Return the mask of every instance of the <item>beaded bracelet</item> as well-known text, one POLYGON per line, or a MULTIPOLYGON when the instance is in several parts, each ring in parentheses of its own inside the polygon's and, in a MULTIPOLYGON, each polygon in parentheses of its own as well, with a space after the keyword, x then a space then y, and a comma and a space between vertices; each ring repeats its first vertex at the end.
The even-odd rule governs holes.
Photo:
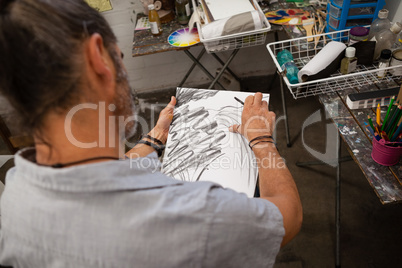
POLYGON ((147 145, 151 147, 157 152, 159 158, 161 156, 164 149, 165 149, 165 145, 163 145, 159 146, 151 142, 143 140, 139 140, 136 144, 143 144, 147 145))
POLYGON ((147 134, 142 134, 141 137, 141 141, 144 137, 145 138, 151 139, 150 140, 155 142, 160 145, 164 145, 163 142, 158 139, 151 136, 147 134))

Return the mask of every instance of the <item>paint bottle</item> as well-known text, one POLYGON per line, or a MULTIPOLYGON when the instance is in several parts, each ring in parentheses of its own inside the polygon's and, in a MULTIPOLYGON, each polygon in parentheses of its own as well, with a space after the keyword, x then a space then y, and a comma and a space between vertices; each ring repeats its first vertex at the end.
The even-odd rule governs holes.
POLYGON ((161 34, 162 32, 161 24, 159 16, 156 10, 155 9, 154 4, 150 4, 148 7, 149 13, 148 18, 149 16, 149 22, 151 30, 152 35, 157 36, 161 34))
POLYGON ((189 22, 191 14, 191 10, 189 2, 189 0, 175 0, 175 3, 177 20, 179 23, 180 24, 185 25, 189 22))
POLYGON ((282 69, 282 70, 286 70, 286 76, 291 84, 296 84, 299 82, 298 79, 298 74, 299 70, 297 66, 294 62, 293 56, 292 55, 290 51, 286 49, 284 49, 277 54, 277 58, 278 62, 282 69))
POLYGON ((381 51, 378 68, 379 70, 377 73, 378 78, 384 78, 386 75, 387 71, 383 69, 389 67, 391 55, 392 54, 391 50, 387 49, 385 49, 381 51))
POLYGON ((345 58, 343 58, 341 62, 341 66, 340 70, 342 74, 348 74, 352 72, 356 69, 357 65, 357 57, 355 57, 356 48, 352 47, 349 47, 346 49, 345 58))

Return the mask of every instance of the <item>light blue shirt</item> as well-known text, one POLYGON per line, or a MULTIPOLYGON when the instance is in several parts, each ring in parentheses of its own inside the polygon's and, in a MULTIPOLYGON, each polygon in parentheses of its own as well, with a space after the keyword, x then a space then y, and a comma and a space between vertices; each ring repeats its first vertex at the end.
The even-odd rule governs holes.
POLYGON ((33 163, 35 152, 32 148, 18 153, 15 158, 15 167, 7 173, 5 190, 1 199, 0 264, 18 267, 119 267, 271 267, 279 250, 284 233, 282 215, 274 204, 262 199, 251 198, 209 182, 190 183, 174 180, 157 171, 160 164, 154 152, 147 157, 134 160, 110 161, 69 167, 60 169, 42 166, 33 163))

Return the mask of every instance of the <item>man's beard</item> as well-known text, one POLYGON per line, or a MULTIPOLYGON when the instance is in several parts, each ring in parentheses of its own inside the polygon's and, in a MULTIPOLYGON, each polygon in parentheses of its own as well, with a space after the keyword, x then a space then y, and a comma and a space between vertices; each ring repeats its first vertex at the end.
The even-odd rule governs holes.
POLYGON ((118 118, 117 126, 119 129, 120 140, 123 142, 132 137, 135 133, 137 123, 136 122, 136 114, 132 90, 129 84, 128 79, 127 73, 121 68, 118 72, 116 76, 116 91, 117 93, 114 100, 116 106, 115 115, 117 120, 118 118))

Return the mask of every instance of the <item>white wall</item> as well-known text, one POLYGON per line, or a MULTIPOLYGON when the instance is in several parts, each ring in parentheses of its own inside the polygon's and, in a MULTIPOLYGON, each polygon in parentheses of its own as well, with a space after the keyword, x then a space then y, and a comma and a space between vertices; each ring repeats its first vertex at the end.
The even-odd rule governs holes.
MULTIPOLYGON (((161 53, 138 57, 132 57, 133 34, 136 20, 136 14, 143 11, 142 5, 139 0, 112 0, 113 10, 105 12, 103 14, 112 27, 119 40, 119 45, 125 55, 124 62, 129 73, 130 84, 138 93, 148 91, 176 87, 181 81, 192 62, 182 51, 177 51, 161 53)), ((229 67, 240 77, 245 76, 264 75, 273 73, 275 69, 270 56, 265 46, 260 46, 241 49, 229 67)), ((196 67, 184 86, 196 86, 210 81, 206 75, 197 67, 196 67)), ((220 66, 212 56, 205 54, 201 62, 214 76, 216 69, 220 66)), ((224 52, 217 54, 225 61, 229 57, 230 52, 224 52)), ((202 46, 190 48, 190 52, 197 55, 202 46)), ((267 39, 273 40, 273 34, 268 34, 267 39)))
POLYGON ((386 4, 384 8, 388 9, 389 11, 389 19, 393 22, 402 22, 402 1, 398 0, 386 0, 386 4))

